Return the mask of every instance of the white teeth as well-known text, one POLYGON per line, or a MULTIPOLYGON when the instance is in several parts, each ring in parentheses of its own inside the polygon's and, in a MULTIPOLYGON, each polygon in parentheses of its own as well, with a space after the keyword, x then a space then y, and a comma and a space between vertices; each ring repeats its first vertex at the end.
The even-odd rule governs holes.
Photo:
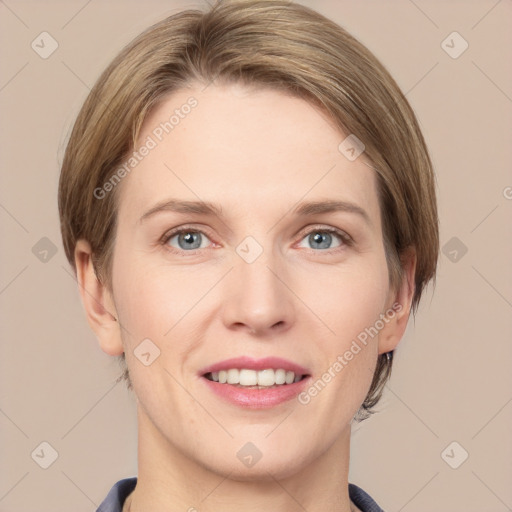
POLYGON ((260 386, 271 386, 275 384, 275 373, 273 369, 265 369, 267 370, 258 371, 257 374, 257 384, 260 386))
POLYGON ((238 384, 240 381, 239 373, 240 373, 238 369, 229 369, 227 372, 227 383, 230 384, 238 384))
POLYGON ((257 372, 253 370, 246 369, 242 369, 239 373, 239 384, 245 386, 250 386, 257 385, 258 383, 258 372, 257 372))
POLYGON ((266 369, 258 371, 247 369, 230 369, 217 372, 210 372, 211 380, 224 384, 228 384, 246 386, 270 387, 276 385, 290 384, 298 382, 302 379, 302 375, 282 369, 266 369))
POLYGON ((286 381, 286 371, 282 369, 279 369, 275 371, 275 383, 279 385, 284 384, 286 381))

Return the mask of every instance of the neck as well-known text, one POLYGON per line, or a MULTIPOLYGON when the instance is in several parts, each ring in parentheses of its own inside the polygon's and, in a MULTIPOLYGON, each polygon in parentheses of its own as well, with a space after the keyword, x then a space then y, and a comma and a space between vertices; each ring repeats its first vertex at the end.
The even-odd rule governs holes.
POLYGON ((328 450, 309 463, 303 463, 298 471, 284 478, 276 478, 269 472, 257 479, 245 480, 236 480, 207 468, 188 456, 162 436, 139 406, 138 411, 138 481, 135 489, 125 502, 122 512, 140 512, 144 510, 165 510, 169 512, 219 512, 239 512, 242 504, 244 512, 259 512, 266 509, 278 512, 359 512, 358 508, 350 501, 348 494, 348 472, 350 452, 350 425, 328 450))

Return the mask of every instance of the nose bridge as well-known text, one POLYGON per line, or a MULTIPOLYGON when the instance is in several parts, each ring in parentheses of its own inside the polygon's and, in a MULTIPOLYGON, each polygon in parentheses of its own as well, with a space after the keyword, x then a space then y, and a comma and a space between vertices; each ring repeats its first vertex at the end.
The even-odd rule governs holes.
POLYGON ((274 251, 270 248, 265 249, 253 239, 245 239, 236 249, 237 254, 233 270, 230 274, 226 299, 224 303, 224 320, 228 327, 244 328, 253 333, 257 332, 261 333, 269 329, 284 328, 292 323, 294 319, 294 313, 293 296, 284 284, 286 277, 281 275, 283 266, 280 260, 279 251, 274 251))

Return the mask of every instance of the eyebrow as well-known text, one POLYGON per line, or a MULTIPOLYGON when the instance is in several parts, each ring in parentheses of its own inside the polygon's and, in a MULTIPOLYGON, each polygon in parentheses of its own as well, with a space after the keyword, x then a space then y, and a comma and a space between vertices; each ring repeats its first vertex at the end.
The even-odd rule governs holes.
MULTIPOLYGON (((176 199, 167 199, 157 204, 146 212, 140 217, 139 222, 141 223, 157 213, 168 211, 179 213, 192 214, 197 214, 207 216, 216 216, 223 218, 222 207, 213 203, 204 201, 184 201, 176 199)), ((362 217, 367 224, 372 225, 371 219, 366 211, 361 207, 354 203, 340 200, 323 200, 321 201, 303 202, 296 207, 290 210, 293 215, 300 216, 309 216, 317 214, 330 213, 339 211, 356 214, 362 217)))

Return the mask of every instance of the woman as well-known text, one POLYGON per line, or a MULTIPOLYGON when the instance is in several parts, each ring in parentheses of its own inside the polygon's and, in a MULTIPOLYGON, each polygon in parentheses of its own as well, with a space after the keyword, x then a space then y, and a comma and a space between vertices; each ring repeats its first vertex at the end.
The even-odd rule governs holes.
POLYGON ((187 510, 376 511, 382 510, 366 492, 348 481, 351 424, 370 416, 391 373, 392 355, 425 288, 435 274, 438 251, 438 225, 433 171, 426 147, 413 112, 399 88, 376 58, 342 28, 307 7, 279 0, 220 1, 207 12, 183 11, 149 28, 120 53, 96 82, 77 119, 65 153, 59 187, 59 207, 64 248, 77 276, 87 317, 104 352, 121 358, 127 384, 136 394, 138 422, 138 476, 116 483, 99 511, 187 510))

